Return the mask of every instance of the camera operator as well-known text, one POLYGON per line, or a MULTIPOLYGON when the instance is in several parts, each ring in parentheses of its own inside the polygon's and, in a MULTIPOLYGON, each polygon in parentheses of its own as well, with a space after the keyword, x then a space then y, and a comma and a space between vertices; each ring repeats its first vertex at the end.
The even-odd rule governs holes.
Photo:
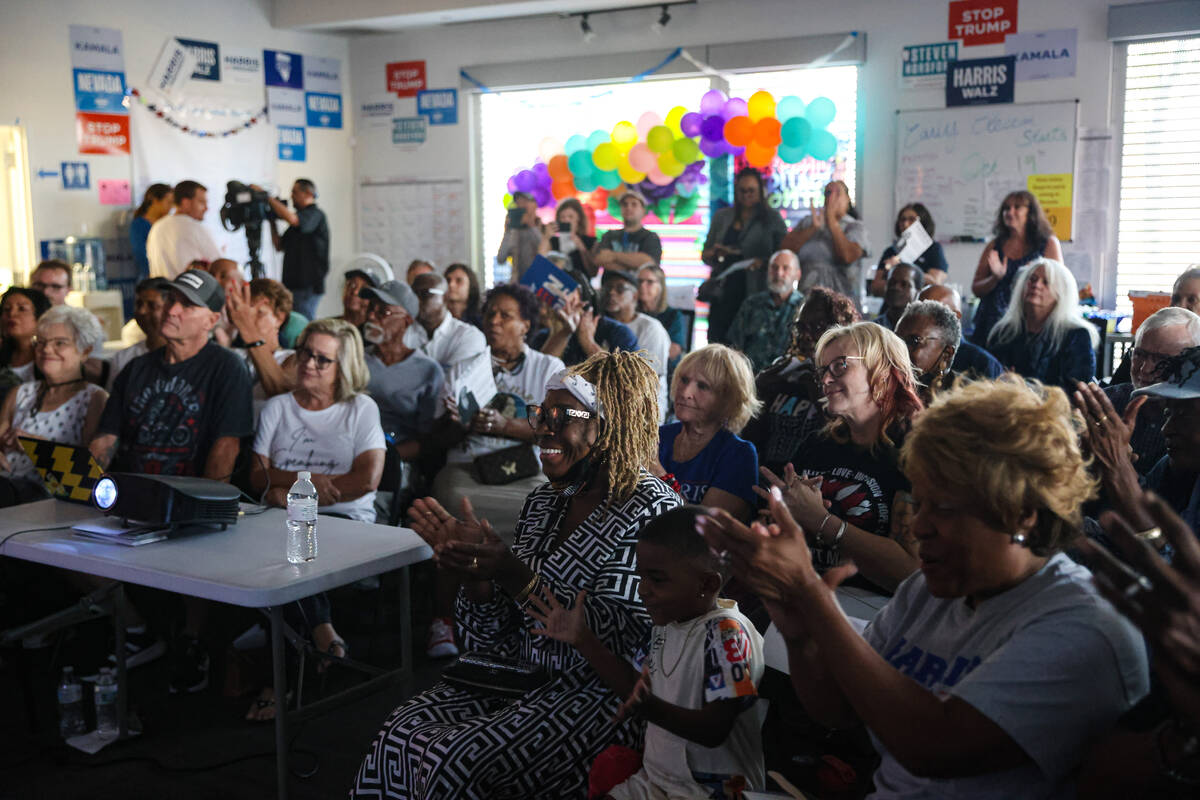
MULTIPOLYGON (((316 311, 324 292, 324 281, 329 269, 329 232, 326 216, 316 205, 317 191, 312 181, 302 178, 294 182, 291 193, 292 210, 283 202, 273 197, 267 197, 274 215, 271 220, 272 241, 277 251, 282 250, 284 257, 281 282, 292 292, 294 309, 310 320, 316 318, 316 311), (283 219, 290 226, 281 236, 274 225, 276 219, 283 219)), ((250 185, 250 189, 257 192, 263 191, 258 185, 250 185)))
POLYGON ((172 280, 187 270, 192 262, 198 260, 209 263, 222 257, 221 251, 208 230, 202 223, 207 209, 207 188, 194 180, 184 180, 175 186, 173 190, 175 213, 161 218, 152 225, 147 240, 146 247, 151 276, 172 280))

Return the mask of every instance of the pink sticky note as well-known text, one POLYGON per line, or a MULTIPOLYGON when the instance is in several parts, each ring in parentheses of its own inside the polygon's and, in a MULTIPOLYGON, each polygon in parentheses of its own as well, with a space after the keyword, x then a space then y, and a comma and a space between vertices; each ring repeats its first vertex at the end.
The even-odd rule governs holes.
POLYGON ((129 180, 120 180, 102 179, 97 181, 100 201, 101 205, 131 205, 131 186, 129 180))

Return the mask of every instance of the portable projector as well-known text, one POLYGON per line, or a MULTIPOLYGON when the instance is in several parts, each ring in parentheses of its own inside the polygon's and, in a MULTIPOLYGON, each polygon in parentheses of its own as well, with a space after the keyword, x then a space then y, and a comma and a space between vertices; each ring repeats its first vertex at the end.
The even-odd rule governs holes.
POLYGON ((237 522, 239 514, 239 490, 228 483, 202 478, 112 472, 103 474, 96 482, 92 495, 93 504, 106 514, 122 518, 127 523, 133 522, 174 527, 193 525, 219 526, 223 529, 237 522))

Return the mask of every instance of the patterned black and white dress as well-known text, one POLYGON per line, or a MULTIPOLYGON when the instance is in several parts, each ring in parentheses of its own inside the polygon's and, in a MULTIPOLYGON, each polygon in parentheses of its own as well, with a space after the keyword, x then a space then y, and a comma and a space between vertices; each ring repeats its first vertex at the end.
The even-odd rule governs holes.
MULTIPOLYGON (((620 702, 572 646, 529 633, 535 623, 509 598, 498 591, 492 602, 473 603, 460 592, 457 611, 460 639, 465 648, 530 659, 550 669, 554 680, 516 701, 475 694, 440 683, 394 710, 376 737, 357 774, 351 797, 432 800, 436 798, 584 798, 591 761, 605 748, 616 743, 639 748, 643 725, 627 722, 617 725, 610 722, 620 702)), ((589 626, 614 653, 632 656, 647 638, 651 624, 637 594, 636 543, 638 532, 651 519, 681 504, 680 498, 666 484, 644 472, 634 492, 626 502, 597 508, 551 552, 556 533, 553 527, 563 500, 548 483, 532 491, 526 500, 513 545, 514 554, 536 572, 564 606, 572 605, 578 590, 587 589, 586 614, 589 626)))

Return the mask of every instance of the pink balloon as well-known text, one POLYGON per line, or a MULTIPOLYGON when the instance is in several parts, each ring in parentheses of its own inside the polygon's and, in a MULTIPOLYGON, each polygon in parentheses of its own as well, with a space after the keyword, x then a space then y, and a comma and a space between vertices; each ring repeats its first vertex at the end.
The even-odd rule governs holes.
POLYGON ((748 116, 748 106, 746 101, 741 98, 730 98, 724 105, 720 113, 723 118, 727 120, 740 116, 748 116))
POLYGON ((663 124, 661 117, 653 112, 647 111, 640 116, 636 125, 638 131, 642 139, 645 139, 649 131, 653 128, 663 124))
POLYGON ((705 93, 702 97, 700 105, 700 111, 702 115, 717 115, 721 113, 727 99, 725 94, 721 91, 717 89, 712 89, 705 93))
POLYGON ((646 171, 647 178, 656 185, 660 186, 664 186, 671 183, 675 178, 665 175, 655 164, 652 168, 646 171))
POLYGON ((657 170, 657 155, 651 151, 645 142, 641 142, 633 147, 628 154, 628 160, 631 167, 640 172, 647 173, 652 169, 657 170))

